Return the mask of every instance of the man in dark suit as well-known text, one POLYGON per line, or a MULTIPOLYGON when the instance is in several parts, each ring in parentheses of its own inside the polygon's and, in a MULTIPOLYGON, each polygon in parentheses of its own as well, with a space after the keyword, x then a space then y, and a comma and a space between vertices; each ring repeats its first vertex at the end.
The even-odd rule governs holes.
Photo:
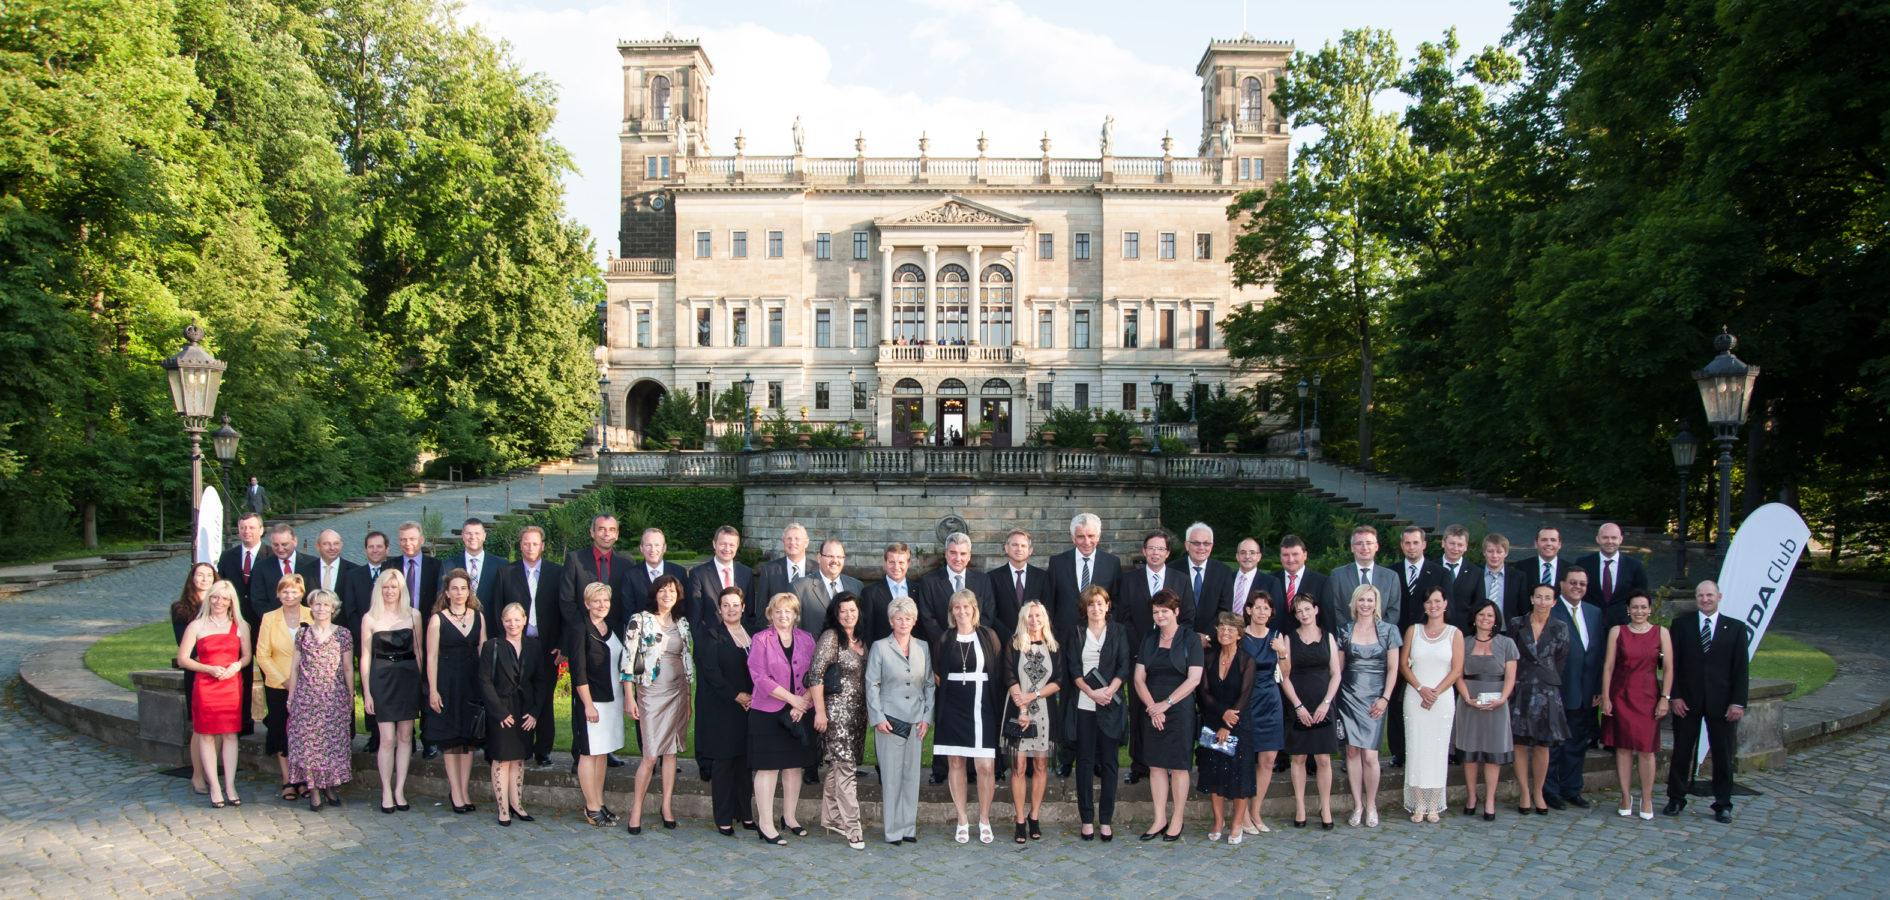
POLYGON ((1484 568, 1468 570, 1458 578, 1454 587, 1446 620, 1467 634, 1474 632, 1470 619, 1474 608, 1486 599, 1498 606, 1502 620, 1498 625, 1498 632, 1506 630, 1508 620, 1526 614, 1529 610, 1529 594, 1535 582, 1506 565, 1510 545, 1505 535, 1490 532, 1483 540, 1484 568))
POLYGON ((250 512, 259 516, 268 510, 270 503, 266 489, 261 485, 256 477, 252 475, 245 496, 245 508, 250 512))
POLYGON ((944 555, 945 566, 928 574, 921 580, 920 588, 918 633, 923 640, 933 643, 956 627, 950 615, 950 598, 957 590, 968 589, 977 594, 980 624, 997 629, 996 601, 990 579, 984 572, 970 568, 972 550, 969 535, 956 531, 947 538, 944 555))
MULTIPOLYGON (((792 586, 792 591, 800 601, 800 629, 817 636, 823 629, 827 610, 835 597, 842 593, 852 593, 859 597, 864 587, 858 579, 843 572, 847 557, 844 544, 836 538, 828 538, 823 543, 816 558, 818 572, 803 577, 792 586)), ((870 622, 862 620, 861 625, 870 629, 870 622)))
MULTIPOLYGON (((650 589, 654 582, 664 575, 671 575, 681 581, 687 577, 687 571, 680 565, 663 560, 667 550, 666 537, 659 528, 647 528, 640 537, 641 563, 627 567, 624 579, 627 603, 631 612, 643 609, 648 602, 650 589)), ((687 615, 686 597, 677 597, 678 602, 682 607, 676 613, 687 615)))
POLYGON ((1649 591, 1648 577, 1640 560, 1620 553, 1624 535, 1618 524, 1610 522, 1601 526, 1596 538, 1600 551, 1579 557, 1574 563, 1588 573, 1595 604, 1602 610, 1604 622, 1609 628, 1628 623, 1625 599, 1637 592, 1645 594, 1649 591))
POLYGON ((1186 560, 1183 566, 1195 607, 1194 617, 1190 624, 1201 637, 1204 647, 1212 643, 1219 614, 1233 611, 1234 593, 1234 573, 1226 564, 1210 558, 1215 540, 1211 527, 1202 522, 1195 522, 1186 529, 1184 541, 1186 560))
POLYGON ((876 641, 892 634, 888 611, 892 600, 899 598, 917 598, 917 585, 910 583, 907 578, 911 555, 910 547, 906 543, 896 541, 888 544, 883 553, 884 578, 865 584, 862 593, 864 611, 870 626, 871 640, 876 641))
POLYGON ((1099 549, 1101 522, 1093 513, 1081 513, 1072 519, 1070 531, 1073 548, 1058 554, 1051 559, 1048 568, 1051 589, 1048 594, 1052 625, 1061 641, 1074 634, 1084 619, 1079 605, 1081 592, 1091 585, 1098 585, 1109 592, 1112 605, 1117 603, 1117 585, 1122 572, 1121 562, 1115 555, 1099 549))
POLYGON ((781 539, 782 555, 764 563, 755 570, 755 593, 748 598, 748 615, 744 620, 751 633, 767 626, 766 610, 769 600, 778 593, 792 593, 792 584, 814 570, 811 561, 805 558, 810 536, 804 526, 797 522, 784 527, 781 539))
MULTIPOLYGON (((249 625, 252 638, 261 615, 256 613, 253 621, 249 599, 253 574, 264 561, 269 552, 263 546, 263 525, 260 516, 254 512, 246 512, 238 517, 236 525, 238 542, 220 555, 217 566, 219 579, 231 582, 236 589, 238 601, 236 614, 241 616, 249 625)), ((241 704, 241 722, 240 733, 246 735, 253 732, 250 704, 241 704)), ((243 696, 251 696, 254 667, 245 667, 241 673, 243 696)))
MULTIPOLYGON (((407 583, 409 602, 424 622, 438 597, 442 573, 440 559, 424 555, 425 538, 422 526, 417 522, 409 520, 398 526, 396 539, 401 555, 389 561, 391 566, 402 573, 407 583)), ((415 736, 416 743, 424 745, 423 758, 434 759, 439 755, 438 747, 425 741, 425 719, 424 716, 415 736)))
POLYGON ((279 583, 289 574, 301 575, 304 586, 304 598, 319 574, 320 566, 318 558, 297 551, 297 540, 292 527, 284 522, 270 528, 268 536, 269 556, 253 568, 250 579, 250 591, 245 618, 254 615, 257 625, 263 616, 281 606, 276 594, 279 583))
POLYGON ((1287 610, 1283 585, 1277 576, 1260 570, 1259 566, 1264 560, 1264 553, 1258 541, 1252 538, 1243 538, 1237 544, 1235 555, 1237 567, 1232 572, 1232 585, 1230 589, 1231 610, 1245 620, 1249 599, 1255 590, 1265 590, 1268 595, 1271 612, 1269 621, 1273 627, 1285 630, 1291 620, 1287 610))
MULTIPOLYGON (((1007 534, 1004 547, 1007 561, 986 573, 991 582, 996 602, 996 622, 992 623, 1002 642, 1008 645, 1018 625, 1021 611, 1025 604, 1032 601, 1044 602, 1049 588, 1047 570, 1028 565, 1034 545, 1028 532, 1020 528, 1014 528, 1007 534)), ((1054 622, 1046 622, 1054 634, 1054 622)))
POLYGON ((1340 621, 1336 605, 1327 602, 1327 576, 1307 567, 1308 549, 1303 539, 1296 535, 1286 534, 1281 539, 1279 553, 1282 569, 1278 576, 1282 584, 1283 601, 1276 606, 1276 616, 1284 616, 1278 628, 1287 632, 1297 627, 1297 620, 1292 611, 1292 606, 1301 595, 1309 597, 1318 609, 1317 623, 1323 633, 1334 633, 1340 621))
POLYGON ((466 519, 461 530, 462 552, 446 559, 442 571, 449 572, 455 569, 462 569, 468 572, 474 588, 474 593, 489 619, 496 625, 499 609, 493 606, 500 570, 510 561, 485 552, 486 528, 482 520, 475 517, 466 519))
MULTIPOLYGON (((1423 528, 1413 525, 1401 530, 1400 547, 1402 558, 1397 564, 1396 571, 1400 586, 1400 619, 1396 622, 1401 634, 1414 625, 1421 624, 1425 619, 1423 604, 1433 589, 1442 589, 1447 602, 1450 595, 1446 573, 1438 563, 1426 559, 1427 536, 1423 528)), ((1405 754, 1404 701, 1405 681, 1393 674, 1394 685, 1387 716, 1388 745, 1393 767, 1403 767, 1405 754)))
MULTIPOLYGON (((1560 557, 1561 539, 1558 527, 1543 524, 1538 529, 1534 543, 1535 554, 1528 559, 1515 562, 1512 567, 1532 586, 1543 584, 1559 585, 1564 571, 1573 565, 1560 557)), ((1512 616, 1526 614, 1527 609, 1512 616)))
MULTIPOLYGON (((1180 597, 1179 621, 1189 628, 1195 620, 1195 607, 1186 566, 1168 564, 1170 537, 1166 531, 1159 529, 1146 533, 1143 542, 1143 565, 1125 573, 1119 583, 1119 599, 1113 610, 1116 619, 1125 625, 1133 658, 1139 654, 1144 638, 1154 627, 1152 612, 1154 595, 1163 590, 1172 591, 1180 597)), ((1132 785, 1146 777, 1148 770, 1144 757, 1140 730, 1132 724, 1129 743, 1132 763, 1124 779, 1132 785)), ((1131 723, 1141 722, 1145 707, 1131 688, 1128 709, 1131 723)))
POLYGON ((1439 562, 1439 567, 1445 574, 1446 597, 1454 597, 1457 581, 1475 572, 1476 567, 1467 560, 1466 555, 1469 542, 1469 533, 1467 528, 1461 524, 1453 523, 1445 527, 1441 541, 1442 558, 1439 562))
MULTIPOLYGON (((318 589, 329 591, 341 597, 341 583, 348 573, 359 566, 341 557, 343 543, 340 535, 334 529, 324 529, 319 533, 316 541, 317 557, 317 577, 309 586, 310 593, 318 589)), ((349 627, 345 619, 337 619, 339 623, 349 627)))
MULTIPOLYGON (((496 577, 494 618, 510 603, 517 603, 525 609, 527 618, 525 636, 537 638, 547 667, 543 671, 555 676, 562 658, 562 644, 566 619, 562 595, 562 566, 542 559, 545 543, 543 528, 534 525, 523 528, 518 541, 521 560, 501 567, 496 577)), ((538 724, 533 733, 534 764, 547 766, 555 739, 555 725, 553 691, 544 691, 544 704, 533 714, 538 724)))
POLYGON ((1380 600, 1380 616, 1384 621, 1395 624, 1401 620, 1402 608, 1397 574, 1389 568, 1376 565, 1375 558, 1379 545, 1377 528, 1367 525, 1360 525, 1353 529, 1350 546, 1354 562, 1334 568, 1330 574, 1326 587, 1326 599, 1333 609, 1335 629, 1352 621, 1352 595, 1361 584, 1370 583, 1377 589, 1380 600))
POLYGON ((1721 595, 1717 583, 1705 579, 1695 586, 1697 611, 1679 614, 1671 623, 1675 678, 1671 705, 1674 741, 1669 773, 1666 815, 1675 817, 1685 808, 1701 726, 1705 728, 1710 747, 1715 819, 1722 824, 1732 822, 1733 753, 1736 748, 1737 724, 1746 710, 1751 635, 1745 623, 1719 613, 1721 595))
POLYGON ((751 568, 736 561, 740 540, 739 531, 731 525, 718 526, 712 541, 713 558, 689 570, 685 583, 688 595, 687 608, 692 630, 700 631, 719 621, 718 602, 722 588, 729 586, 741 588, 745 602, 753 595, 755 574, 751 568))
MULTIPOLYGON (((381 531, 370 531, 363 542, 366 563, 349 570, 343 577, 340 591, 343 621, 353 635, 357 662, 366 650, 360 623, 375 602, 374 583, 385 567, 389 544, 387 536, 381 531)), ((365 732, 369 735, 366 752, 371 753, 378 752, 379 733, 375 725, 375 717, 369 714, 364 717, 365 732)), ((358 686, 365 698, 366 687, 364 683, 358 686)))
POLYGON ((635 563, 629 556, 614 549, 618 538, 618 521, 614 515, 603 513, 593 517, 589 531, 593 543, 590 548, 569 551, 561 565, 560 597, 567 622, 583 621, 582 599, 584 588, 592 583, 605 583, 613 588, 610 610, 605 619, 612 631, 621 633, 630 613, 641 606, 641 597, 634 602, 625 598, 624 580, 635 563))
POLYGON ((1568 625, 1570 632, 1569 651, 1563 668, 1561 690, 1569 734, 1568 739, 1551 751, 1551 764, 1543 791, 1551 808, 1562 809, 1566 804, 1588 809, 1592 803, 1581 795, 1583 760, 1599 732, 1597 713, 1600 700, 1602 674, 1606 653, 1606 633, 1599 608, 1582 601, 1588 589, 1588 573, 1570 565, 1563 573, 1559 588, 1560 598, 1552 610, 1552 616, 1568 625))

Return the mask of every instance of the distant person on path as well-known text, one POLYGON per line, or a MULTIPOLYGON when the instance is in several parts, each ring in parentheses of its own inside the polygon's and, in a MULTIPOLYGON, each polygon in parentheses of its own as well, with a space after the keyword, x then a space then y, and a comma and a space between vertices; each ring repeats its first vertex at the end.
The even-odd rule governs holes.
POLYGON ((1669 771, 1667 816, 1677 816, 1684 808, 1701 727, 1706 729, 1711 751, 1715 820, 1723 824, 1732 822, 1733 751, 1736 745, 1737 724, 1746 712, 1750 632, 1745 623, 1719 613, 1721 594, 1716 582, 1703 580, 1694 588, 1698 611, 1681 614, 1671 622, 1675 681, 1672 702, 1674 745, 1669 771))
POLYGON ((1597 533, 1598 552, 1579 557, 1575 563, 1589 574, 1589 598, 1602 611, 1605 625, 1610 628, 1627 623, 1630 617, 1626 603, 1636 592, 1645 593, 1649 591, 1649 584, 1645 569, 1639 559, 1620 553, 1624 535, 1618 524, 1610 522, 1601 526, 1597 533))
MULTIPOLYGON (((215 567, 206 562, 198 562, 191 567, 179 598, 170 608, 175 642, 181 646, 185 632, 198 617, 208 591, 218 580, 215 567)), ((192 786, 195 793, 202 795, 209 793, 200 746, 203 737, 192 732, 189 748, 192 768, 192 786)), ((186 716, 190 715, 189 701, 193 692, 186 692, 186 716)), ((174 667, 183 668, 175 660, 174 667)))
POLYGON ((352 778, 351 751, 354 641, 346 628, 335 623, 341 604, 331 591, 318 589, 310 593, 307 606, 311 624, 295 631, 294 654, 287 682, 287 782, 304 785, 310 809, 318 812, 324 804, 340 805, 337 788, 352 778))
POLYGON ((210 588, 196 620, 186 630, 178 650, 178 666, 195 674, 191 700, 193 733, 207 737, 199 745, 213 808, 242 804, 235 792, 238 761, 237 732, 241 724, 240 709, 247 701, 239 674, 248 668, 251 661, 250 632, 236 611, 237 595, 235 585, 221 580, 210 588), (219 756, 222 761, 222 780, 217 778, 219 756))
POLYGON ((259 482, 256 476, 251 476, 244 500, 246 510, 259 516, 263 514, 269 509, 270 503, 267 491, 259 482))
POLYGON ((1642 799, 1641 819, 1653 820, 1653 790, 1655 774, 1655 753, 1660 749, 1659 720, 1667 715, 1674 677, 1672 638, 1666 628, 1650 622, 1651 602, 1645 593, 1636 591, 1624 599, 1628 623, 1610 628, 1602 677, 1601 742, 1614 748, 1621 798, 1618 814, 1625 817, 1633 813, 1631 772, 1635 763, 1639 762, 1642 799), (1655 672, 1661 672, 1658 685, 1655 672))

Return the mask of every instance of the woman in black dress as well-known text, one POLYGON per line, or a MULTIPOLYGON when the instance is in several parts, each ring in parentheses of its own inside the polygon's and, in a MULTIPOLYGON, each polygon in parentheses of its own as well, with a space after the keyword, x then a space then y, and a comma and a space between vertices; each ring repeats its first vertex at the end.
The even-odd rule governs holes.
POLYGON ((717 831, 725 837, 734 837, 734 822, 739 819, 744 829, 756 828, 752 810, 752 777, 747 763, 748 712, 753 686, 747 663, 751 637, 741 623, 747 606, 742 588, 732 586, 722 589, 718 602, 718 621, 705 627, 702 639, 695 644, 699 685, 696 699, 695 752, 698 760, 711 760, 712 811, 717 831))
POLYGON ((1520 654, 1511 702, 1511 726, 1516 748, 1514 763, 1518 784, 1520 813, 1529 813, 1532 805, 1537 815, 1548 814, 1543 786, 1548 772, 1550 748, 1561 744, 1569 735, 1560 688, 1563 668, 1570 646, 1569 626, 1550 615, 1557 600, 1555 586, 1545 584, 1533 587, 1531 615, 1515 617, 1509 621, 1509 635, 1520 654))
POLYGON ((1334 726, 1333 703, 1340 686, 1344 660, 1331 637, 1317 626, 1318 607, 1310 595, 1302 593, 1294 597, 1293 612, 1299 626, 1289 637, 1288 656, 1280 661, 1287 677, 1280 683, 1289 708, 1284 750, 1292 757, 1291 775, 1296 805, 1295 827, 1306 826, 1306 758, 1315 759, 1322 828, 1330 830, 1333 825, 1330 808, 1332 776, 1329 755, 1339 750, 1339 737, 1334 726))
POLYGON ((422 679, 417 656, 416 635, 424 635, 423 621, 407 603, 408 591, 406 581, 397 567, 388 567, 374 582, 375 603, 361 621, 363 644, 370 649, 361 659, 361 680, 365 686, 364 713, 374 716, 380 739, 377 754, 377 767, 382 787, 381 811, 389 814, 410 809, 404 791, 412 750, 414 719, 419 716, 422 679))
POLYGON ((497 823, 508 827, 512 818, 528 822, 534 819, 523 810, 523 762, 532 755, 534 732, 540 725, 529 711, 544 707, 556 675, 545 671, 545 656, 536 637, 523 636, 528 618, 520 603, 507 603, 501 614, 502 638, 485 642, 478 656, 479 686, 487 716, 485 745, 490 766, 493 795, 498 808, 497 823))
POLYGON ((1008 688, 1003 652, 994 630, 979 623, 980 615, 977 594, 967 589, 951 594, 948 611, 955 628, 936 639, 933 649, 934 670, 939 681, 936 710, 938 722, 933 752, 947 757, 950 793, 959 818, 953 839, 962 844, 969 841, 966 759, 972 760, 978 776, 979 840, 987 845, 995 839, 988 818, 995 791, 995 762, 1000 730, 1000 707, 1008 688))
POLYGON ((1248 819, 1248 801, 1256 792, 1253 731, 1248 721, 1252 691, 1272 688, 1272 684, 1258 685, 1253 657, 1242 650, 1242 618, 1229 611, 1218 614, 1214 644, 1205 656, 1204 674, 1197 693, 1204 728, 1214 728, 1216 744, 1234 743, 1232 754, 1209 748, 1199 748, 1200 790, 1210 795, 1215 822, 1208 839, 1218 841, 1227 820, 1225 799, 1232 799, 1231 828, 1226 832, 1229 845, 1239 845, 1248 819))
POLYGON ((487 637, 487 627, 478 599, 473 593, 470 576, 464 569, 454 569, 442 578, 442 589, 433 607, 431 627, 427 631, 427 670, 430 689, 427 707, 423 715, 423 728, 427 741, 442 750, 442 762, 447 778, 450 800, 455 813, 469 813, 476 808, 470 801, 469 788, 474 741, 472 722, 481 704, 479 685, 480 650, 487 637))
POLYGON ((1178 622, 1180 606, 1179 595, 1165 587, 1150 599, 1154 628, 1144 637, 1134 671, 1134 688, 1142 703, 1144 716, 1137 726, 1142 729, 1143 752, 1150 769, 1150 784, 1154 807, 1153 826, 1140 837, 1145 842, 1160 836, 1166 843, 1180 840, 1184 826, 1183 818, 1189 787, 1194 748, 1198 737, 1193 694, 1200 681, 1204 664, 1202 643, 1196 633, 1178 622))

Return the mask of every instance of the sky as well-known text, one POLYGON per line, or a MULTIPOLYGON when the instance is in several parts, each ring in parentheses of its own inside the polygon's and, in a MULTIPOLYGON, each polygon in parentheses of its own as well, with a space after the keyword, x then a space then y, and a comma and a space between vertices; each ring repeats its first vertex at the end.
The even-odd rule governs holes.
POLYGON ((1103 118, 1113 115, 1116 156, 1161 155, 1161 136, 1172 133, 1176 156, 1192 156, 1200 138, 1200 83, 1193 72, 1209 41, 1248 34, 1314 51, 1354 27, 1389 29, 1405 57, 1454 26, 1466 51, 1501 42, 1513 13, 1508 0, 1334 0, 1288 3, 1229 0, 796 0, 693 2, 686 0, 468 0, 458 17, 506 43, 521 70, 546 74, 558 87, 559 113, 552 131, 580 171, 566 176, 566 212, 591 230, 598 259, 615 248, 622 76, 616 41, 675 37, 700 40, 715 70, 710 80, 709 139, 712 153, 730 155, 738 131, 750 156, 792 153, 792 121, 802 117, 808 156, 854 156, 854 137, 864 134, 868 156, 915 156, 921 132, 930 138, 931 156, 974 156, 979 134, 987 136, 990 156, 1037 157, 1046 134, 1055 156, 1096 157, 1103 118))

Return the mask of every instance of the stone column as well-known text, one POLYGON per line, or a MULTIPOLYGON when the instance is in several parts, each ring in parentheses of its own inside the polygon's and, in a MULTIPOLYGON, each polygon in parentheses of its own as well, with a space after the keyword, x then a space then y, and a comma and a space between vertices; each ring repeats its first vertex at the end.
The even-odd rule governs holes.
POLYGON ((936 343, 938 335, 936 293, 935 287, 937 278, 936 265, 937 246, 929 244, 922 247, 925 257, 925 323, 922 337, 927 342, 936 343))
POLYGON ((894 316, 893 311, 893 257, 894 247, 889 244, 881 244, 880 249, 882 273, 881 284, 882 344, 890 344, 894 338, 893 329, 894 316))
POLYGON ((1023 333, 1020 320, 1027 314, 1024 302, 1026 295, 1025 281, 1026 267, 1025 247, 1014 245, 1011 249, 1014 263, 1012 300, 1013 308, 1013 324, 1014 334, 1019 335, 1023 333))
POLYGON ((979 245, 970 245, 968 249, 970 256, 970 275, 972 282, 969 309, 969 326, 968 345, 978 345, 980 341, 982 276, 981 271, 982 261, 981 256, 983 248, 979 245))

